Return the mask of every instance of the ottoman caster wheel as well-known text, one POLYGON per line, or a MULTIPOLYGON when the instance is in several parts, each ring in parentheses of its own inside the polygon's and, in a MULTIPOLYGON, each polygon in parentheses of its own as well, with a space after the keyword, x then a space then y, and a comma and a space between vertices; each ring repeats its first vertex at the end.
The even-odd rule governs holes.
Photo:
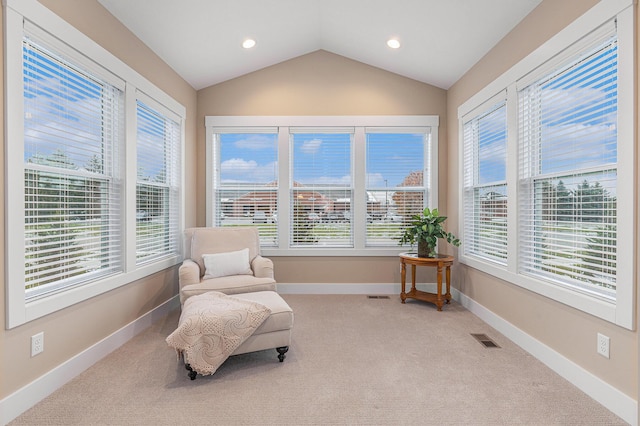
POLYGON ((285 347, 280 347, 276 348, 277 351, 279 355, 278 356, 279 361, 282 362, 283 362, 286 357, 285 353, 287 352, 289 348, 288 346, 283 346, 285 347))
POLYGON ((188 371, 188 376, 191 380, 195 380, 197 375, 197 372, 192 369, 190 365, 191 364, 185 364, 185 367, 188 371))

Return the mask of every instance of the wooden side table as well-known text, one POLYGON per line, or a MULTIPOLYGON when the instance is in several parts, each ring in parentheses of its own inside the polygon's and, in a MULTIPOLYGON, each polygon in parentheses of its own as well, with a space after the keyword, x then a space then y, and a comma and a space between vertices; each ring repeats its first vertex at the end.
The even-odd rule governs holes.
POLYGON ((442 311, 442 307, 444 303, 449 304, 451 299, 450 286, 450 269, 454 260, 453 256, 437 254, 435 258, 428 258, 418 257, 416 253, 400 253, 401 269, 401 300, 403 304, 407 298, 411 298, 436 304, 438 311, 442 311), (435 294, 418 290, 416 288, 416 266, 429 266, 437 268, 437 293, 435 294), (411 265, 412 279, 411 290, 407 293, 405 292, 406 274, 406 264, 411 265), (442 295, 442 271, 445 267, 446 281, 446 293, 442 295))

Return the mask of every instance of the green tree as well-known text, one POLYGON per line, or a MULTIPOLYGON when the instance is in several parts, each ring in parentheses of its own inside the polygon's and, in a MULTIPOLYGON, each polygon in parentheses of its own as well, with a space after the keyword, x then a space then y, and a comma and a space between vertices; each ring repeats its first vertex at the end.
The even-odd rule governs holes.
POLYGON ((608 191, 602 187, 600 183, 596 181, 592 186, 585 179, 576 189, 574 192, 575 205, 580 219, 584 222, 610 223, 615 216, 615 210, 616 204, 615 197, 612 197, 608 191))
POLYGON ((555 189, 556 205, 556 213, 555 213, 557 220, 562 221, 573 221, 575 213, 574 204, 574 200, 572 192, 566 188, 564 183, 561 179, 555 189))
POLYGON ((86 170, 96 175, 95 177, 89 177, 86 181, 84 195, 85 193, 85 199, 83 200, 84 208, 84 217, 87 219, 97 219, 103 216, 101 199, 104 192, 103 181, 97 177, 104 175, 104 166, 103 159, 97 155, 93 155, 85 166, 86 170))
POLYGON ((542 219, 546 221, 553 221, 558 220, 557 198, 557 189, 552 184, 547 181, 543 181, 541 190, 540 188, 541 203, 542 215, 542 219))
MULTIPOLYGON (((616 251, 617 231, 615 225, 609 224, 597 228, 592 236, 587 238, 588 244, 586 248, 581 254, 582 264, 585 269, 584 275, 588 277, 607 276, 614 282, 617 268, 616 257, 616 251)), ((602 284, 600 279, 592 281, 596 284, 601 285, 607 288, 615 289, 615 284, 602 284)))
MULTIPOLYGON (((76 243, 76 233, 70 225, 73 214, 84 207, 86 180, 62 175, 57 173, 26 167, 25 172, 25 288, 35 287, 33 281, 37 280, 39 285, 60 281, 83 273, 84 269, 78 259, 84 255, 84 249, 76 243)), ((64 169, 74 169, 78 167, 60 149, 46 157, 32 157, 31 163, 42 164, 64 169)))
POLYGON ((296 202, 294 205, 293 218, 293 243, 298 244, 304 244, 309 245, 317 242, 317 237, 314 232, 315 225, 308 219, 308 212, 300 205, 302 204, 296 202))

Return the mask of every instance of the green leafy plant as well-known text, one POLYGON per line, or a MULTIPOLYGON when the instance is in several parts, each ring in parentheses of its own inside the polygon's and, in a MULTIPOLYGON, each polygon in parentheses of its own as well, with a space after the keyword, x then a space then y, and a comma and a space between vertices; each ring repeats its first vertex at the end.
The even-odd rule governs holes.
POLYGON ((436 253, 436 246, 439 238, 444 239, 449 243, 457 247, 461 244, 460 240, 454 235, 443 228, 443 224, 447 219, 446 215, 441 217, 437 208, 432 209, 426 208, 419 214, 411 216, 411 222, 409 227, 405 229, 399 241, 399 245, 409 243, 412 245, 418 242, 418 257, 435 257, 436 253))

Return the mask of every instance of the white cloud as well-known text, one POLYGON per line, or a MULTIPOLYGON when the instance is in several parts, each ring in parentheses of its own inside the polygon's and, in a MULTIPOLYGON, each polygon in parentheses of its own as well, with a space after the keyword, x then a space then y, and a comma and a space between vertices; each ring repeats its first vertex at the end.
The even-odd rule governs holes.
POLYGON ((566 125, 542 127, 542 164, 544 172, 571 170, 577 168, 581 169, 601 166, 610 162, 615 162, 617 156, 616 131, 607 123, 596 125, 587 125, 575 123, 566 125))
POLYGON ((320 148, 322 144, 322 140, 318 139, 314 139, 309 141, 305 141, 300 148, 300 151, 305 154, 313 154, 317 153, 320 148))
POLYGON ((369 187, 377 187, 384 186, 384 182, 385 180, 382 174, 380 173, 368 173, 367 176, 366 180, 368 188, 369 187))
POLYGON ((274 140, 272 135, 266 135, 257 134, 253 135, 249 135, 244 139, 238 140, 233 144, 238 148, 252 150, 273 149, 274 145, 274 140))
POLYGON ((240 158, 234 158, 224 161, 221 165, 221 177, 224 183, 260 183, 265 184, 277 180, 277 173, 278 167, 277 162, 271 162, 260 166, 256 161, 252 160, 248 161, 240 158))
POLYGON ((247 161, 239 158, 234 158, 225 161, 221 163, 221 172, 224 174, 232 174, 241 175, 245 174, 252 173, 257 169, 258 165, 256 161, 252 160, 247 161))
POLYGON ((336 177, 324 176, 307 179, 301 182, 304 185, 309 185, 313 184, 318 185, 332 185, 351 186, 351 176, 346 175, 341 177, 336 177))

